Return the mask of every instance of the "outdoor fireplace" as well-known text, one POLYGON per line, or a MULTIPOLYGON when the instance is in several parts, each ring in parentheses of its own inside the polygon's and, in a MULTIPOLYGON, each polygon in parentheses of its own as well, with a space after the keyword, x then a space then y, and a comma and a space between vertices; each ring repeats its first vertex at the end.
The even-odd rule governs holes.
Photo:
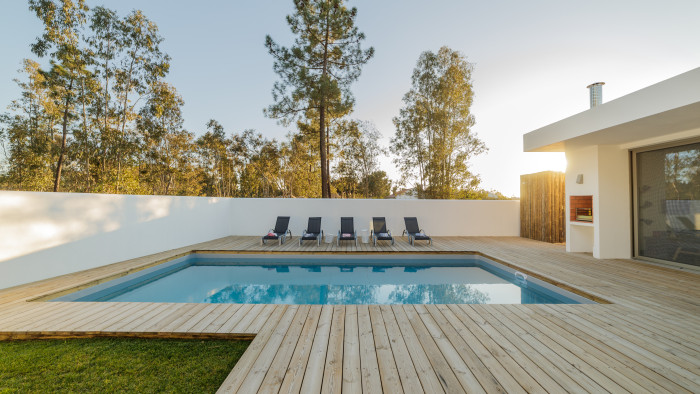
POLYGON ((593 222, 592 200, 592 196, 570 196, 570 221, 581 222, 586 222, 590 223, 593 222))

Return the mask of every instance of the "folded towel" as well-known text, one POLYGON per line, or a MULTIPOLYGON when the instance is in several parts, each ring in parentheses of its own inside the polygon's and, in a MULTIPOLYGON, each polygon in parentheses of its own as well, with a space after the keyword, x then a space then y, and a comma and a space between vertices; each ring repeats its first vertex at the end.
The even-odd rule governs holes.
POLYGON ((269 236, 276 236, 276 233, 272 232, 270 232, 266 235, 269 236))
POLYGON ((415 236, 424 236, 426 235, 422 232, 418 232, 420 233, 415 233, 415 236))
POLYGON ((342 232, 341 237, 346 238, 352 237, 352 234, 350 233, 343 233, 342 232))
POLYGON ((391 236, 387 233, 379 233, 379 235, 378 233, 379 237, 385 238, 391 236))

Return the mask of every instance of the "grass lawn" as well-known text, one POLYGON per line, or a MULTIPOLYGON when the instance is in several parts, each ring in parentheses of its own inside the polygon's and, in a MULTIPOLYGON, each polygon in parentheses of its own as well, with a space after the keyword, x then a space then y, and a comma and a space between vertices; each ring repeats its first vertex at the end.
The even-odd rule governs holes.
POLYGON ((216 391, 250 343, 249 341, 111 338, 87 338, 83 339, 14 341, 0 341, 0 393, 29 392, 137 392, 141 393, 166 392, 212 393, 216 391))

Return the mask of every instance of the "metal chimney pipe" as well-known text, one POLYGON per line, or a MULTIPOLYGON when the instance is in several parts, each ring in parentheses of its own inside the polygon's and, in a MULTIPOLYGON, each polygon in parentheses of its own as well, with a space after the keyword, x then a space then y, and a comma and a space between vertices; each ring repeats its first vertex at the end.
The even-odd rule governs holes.
POLYGON ((597 82, 587 86, 590 92, 590 108, 592 108, 603 103, 602 92, 602 86, 606 83, 602 82, 597 82))

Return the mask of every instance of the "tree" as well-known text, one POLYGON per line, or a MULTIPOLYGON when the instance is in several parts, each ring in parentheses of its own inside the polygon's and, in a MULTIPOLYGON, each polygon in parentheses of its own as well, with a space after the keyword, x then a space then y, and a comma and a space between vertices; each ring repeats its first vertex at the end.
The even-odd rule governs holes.
POLYGON ((158 82, 151 88, 152 92, 145 106, 140 110, 137 124, 141 139, 144 168, 141 172, 146 187, 151 189, 152 194, 158 194, 199 195, 199 185, 191 184, 196 178, 191 164, 193 153, 192 149, 193 135, 182 128, 183 120, 181 112, 184 101, 173 87, 163 82, 158 82))
POLYGON ((170 57, 160 51, 159 44, 164 40, 159 34, 157 25, 149 20, 140 10, 133 10, 119 25, 121 40, 124 47, 125 55, 121 60, 120 68, 116 69, 115 76, 115 88, 120 104, 119 114, 120 118, 119 142, 117 146, 117 192, 120 192, 123 155, 129 157, 129 150, 135 147, 135 141, 127 134, 126 123, 135 120, 135 107, 138 100, 130 99, 132 92, 139 96, 139 98, 148 94, 157 81, 168 73, 170 57))
POLYGON ((382 199, 387 197, 391 192, 392 181, 388 177, 385 171, 378 170, 373 172, 367 177, 368 189, 368 198, 377 198, 382 199))
POLYGON ((281 170, 284 186, 283 197, 295 197, 316 198, 321 197, 321 190, 317 187, 320 183, 320 162, 318 159, 319 154, 316 140, 311 133, 305 133, 301 131, 297 133, 288 135, 286 142, 282 143, 280 150, 281 170))
POLYGON ((29 7, 44 24, 44 32, 32 46, 32 51, 37 55, 42 57, 48 54, 51 58, 53 67, 47 78, 56 101, 62 105, 62 117, 61 126, 62 132, 60 150, 56 167, 53 192, 59 191, 62 170, 65 157, 69 123, 74 107, 73 101, 75 94, 75 88, 77 80, 84 76, 86 63, 85 57, 80 47, 80 30, 86 19, 85 13, 88 9, 83 0, 79 0, 75 3, 71 0, 29 0, 29 7))
POLYGON ((53 190, 55 175, 53 168, 56 162, 55 147, 55 126, 60 123, 61 108, 53 98, 44 73, 37 62, 25 58, 22 71, 27 77, 26 82, 16 78, 15 81, 22 90, 21 97, 17 100, 12 101, 8 108, 14 112, 13 114, 4 114, 0 120, 6 127, 4 135, 5 142, 3 152, 7 160, 7 171, 5 179, 8 188, 18 190, 45 191, 53 190))
POLYGON ((368 198, 371 196, 370 189, 370 176, 378 170, 378 156, 387 154, 385 149, 379 146, 378 142, 380 135, 375 126, 371 122, 350 121, 343 124, 343 131, 340 137, 339 159, 337 167, 340 174, 347 181, 352 180, 360 186, 364 198, 368 198))
POLYGON ((391 150, 397 157, 395 161, 401 171, 403 183, 416 179, 419 197, 445 199, 458 197, 461 191, 476 189, 481 180, 469 171, 468 163, 471 158, 486 151, 486 145, 470 130, 474 123, 474 117, 470 112, 473 96, 471 77, 473 65, 467 62, 463 55, 446 47, 441 47, 437 53, 426 51, 421 54, 412 75, 412 87, 403 99, 404 105, 399 115, 393 119, 397 132, 392 140, 391 150))
POLYGON ((279 45, 268 35, 265 44, 274 59, 274 71, 279 75, 281 80, 275 83, 272 92, 275 103, 265 110, 267 116, 281 120, 283 124, 289 124, 294 120, 313 114, 318 114, 318 134, 321 169, 322 198, 330 198, 330 187, 327 154, 327 115, 348 113, 354 102, 350 89, 350 84, 359 78, 362 66, 373 56, 374 48, 363 50, 361 44, 365 37, 355 26, 356 8, 347 9, 341 0, 294 0, 295 13, 286 17, 292 32, 297 36, 293 45, 290 49, 279 45))
POLYGON ((223 126, 218 121, 211 119, 207 124, 207 132, 196 140, 198 155, 200 160, 199 165, 204 174, 204 181, 203 190, 206 196, 230 197, 234 196, 234 186, 232 170, 234 158, 229 152, 230 148, 234 142, 226 137, 223 126))

